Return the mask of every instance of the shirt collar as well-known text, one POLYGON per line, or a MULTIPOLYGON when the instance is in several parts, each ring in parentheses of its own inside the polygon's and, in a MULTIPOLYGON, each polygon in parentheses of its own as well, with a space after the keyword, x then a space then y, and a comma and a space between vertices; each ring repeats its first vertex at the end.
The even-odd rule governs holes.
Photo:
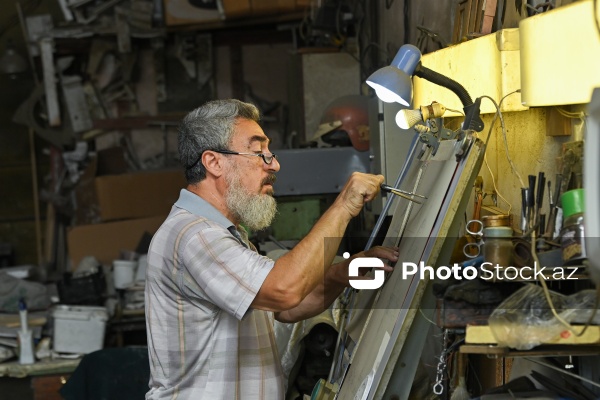
POLYGON ((236 226, 213 206, 201 197, 185 189, 181 189, 179 198, 175 204, 176 207, 182 208, 197 216, 204 217, 221 225, 225 228, 234 227, 236 226))
POLYGON ((248 247, 248 236, 243 227, 238 228, 213 206, 201 197, 185 189, 181 189, 179 198, 176 202, 174 206, 184 209, 193 214, 215 222, 227 229, 241 243, 246 247, 248 247))

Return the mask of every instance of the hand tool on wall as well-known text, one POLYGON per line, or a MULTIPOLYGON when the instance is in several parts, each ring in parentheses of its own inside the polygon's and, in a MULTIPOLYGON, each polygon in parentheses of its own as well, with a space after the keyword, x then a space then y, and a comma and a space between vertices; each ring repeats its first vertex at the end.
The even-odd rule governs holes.
POLYGON ((539 217, 539 225, 537 230, 539 238, 543 236, 545 232, 546 220, 546 215, 544 214, 540 214, 539 217))
POLYGON ((554 190, 554 194, 555 195, 551 196, 549 188, 550 204, 550 211, 548 216, 546 228, 544 236, 548 240, 554 239, 553 238, 554 231, 557 214, 558 201, 561 189, 562 183, 562 174, 556 174, 555 186, 554 190))
POLYGON ((528 227, 528 219, 527 217, 529 213, 528 208, 529 188, 521 188, 521 198, 522 204, 521 213, 520 230, 524 233, 527 231, 528 227))
POLYGON ((551 209, 553 206, 554 205, 553 200, 552 189, 552 185, 550 180, 547 181, 548 190, 549 208, 551 209))
POLYGON ((536 197, 536 209, 534 221, 534 225, 537 229, 540 224, 540 215, 541 209, 543 205, 543 201, 545 186, 545 182, 546 180, 544 172, 539 172, 538 177, 538 183, 536 197))
POLYGON ((527 230, 531 229, 534 225, 535 211, 535 191, 536 179, 535 175, 528 175, 529 182, 528 199, 527 203, 528 209, 527 220, 528 227, 527 225, 527 230))

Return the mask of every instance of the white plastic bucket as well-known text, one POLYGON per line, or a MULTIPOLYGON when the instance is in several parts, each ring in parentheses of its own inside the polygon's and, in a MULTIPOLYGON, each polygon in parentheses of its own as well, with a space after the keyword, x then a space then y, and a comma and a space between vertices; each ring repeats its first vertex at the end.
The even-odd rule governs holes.
POLYGON ((113 275, 114 285, 116 289, 124 289, 128 287, 133 285, 137 265, 137 261, 123 260, 113 260, 113 275))

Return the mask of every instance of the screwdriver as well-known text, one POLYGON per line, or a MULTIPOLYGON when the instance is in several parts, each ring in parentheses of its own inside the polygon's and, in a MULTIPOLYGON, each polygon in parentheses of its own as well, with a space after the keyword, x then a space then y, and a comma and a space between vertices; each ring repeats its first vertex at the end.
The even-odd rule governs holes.
POLYGON ((388 192, 396 195, 419 204, 423 204, 423 203, 414 199, 413 197, 419 197, 425 199, 427 199, 427 197, 420 195, 408 192, 398 189, 392 187, 386 184, 381 184, 380 186, 382 191, 388 192))

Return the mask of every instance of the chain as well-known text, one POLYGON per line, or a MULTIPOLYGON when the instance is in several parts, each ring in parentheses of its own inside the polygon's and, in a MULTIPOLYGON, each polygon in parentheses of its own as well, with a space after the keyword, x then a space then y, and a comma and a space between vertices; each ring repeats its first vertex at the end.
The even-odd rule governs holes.
POLYGON ((441 395, 443 393, 444 389, 443 381, 444 377, 444 373, 446 368, 446 357, 448 337, 448 330, 446 329, 443 334, 442 350, 439 357, 439 361, 437 367, 436 382, 433 386, 433 393, 437 395, 441 395))

